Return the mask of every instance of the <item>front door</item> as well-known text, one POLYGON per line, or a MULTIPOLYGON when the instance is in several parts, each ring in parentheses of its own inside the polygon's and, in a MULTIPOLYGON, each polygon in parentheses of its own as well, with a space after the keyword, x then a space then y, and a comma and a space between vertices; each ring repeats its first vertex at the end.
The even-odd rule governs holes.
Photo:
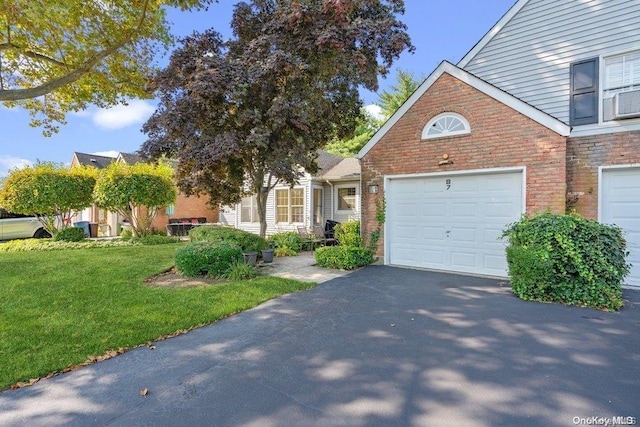
POLYGON ((313 188, 313 201, 312 206, 313 218, 312 217, 313 225, 318 225, 322 226, 324 221, 323 214, 323 188, 313 188))

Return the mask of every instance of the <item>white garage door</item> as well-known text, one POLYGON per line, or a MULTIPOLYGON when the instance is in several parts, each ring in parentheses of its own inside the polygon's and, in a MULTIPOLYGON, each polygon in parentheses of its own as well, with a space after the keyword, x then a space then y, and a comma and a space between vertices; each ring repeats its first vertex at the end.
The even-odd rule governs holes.
POLYGON ((602 175, 600 221, 607 224, 616 224, 624 230, 629 254, 627 261, 632 264, 630 275, 626 278, 626 285, 640 288, 640 168, 626 168, 624 169, 603 170, 602 175))
POLYGON ((392 265, 415 267, 507 277, 507 266, 505 252, 505 242, 499 239, 505 225, 518 220, 524 211, 522 189, 523 171, 500 173, 481 173, 469 175, 442 175, 425 177, 391 178, 386 189, 387 208, 386 243, 387 262, 392 265))

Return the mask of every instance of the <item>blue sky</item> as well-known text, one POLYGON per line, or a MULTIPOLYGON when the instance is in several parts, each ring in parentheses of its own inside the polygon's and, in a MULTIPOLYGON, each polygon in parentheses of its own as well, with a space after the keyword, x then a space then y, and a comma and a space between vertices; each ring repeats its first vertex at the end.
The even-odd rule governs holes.
MULTIPOLYGON (((145 140, 145 136, 139 129, 156 108, 154 102, 133 100, 128 107, 119 106, 108 110, 91 108, 79 114, 68 114, 68 124, 62 127, 59 133, 51 137, 43 137, 41 129, 29 127, 29 114, 19 109, 8 109, 0 105, 0 176, 4 176, 14 166, 33 163, 37 160, 69 163, 74 151, 88 153, 135 152, 145 140)), ((395 82, 395 70, 400 69, 412 72, 415 76, 427 77, 443 59, 455 64, 470 50, 515 2, 515 0, 494 0, 488 1, 466 0, 405 0, 406 12, 402 19, 406 24, 416 50, 414 54, 404 53, 394 66, 388 78, 380 80, 380 90, 389 89, 395 82)), ((175 35, 185 35, 212 27, 224 34, 230 34, 229 25, 234 0, 221 0, 218 4, 211 5, 208 11, 192 12, 170 11, 169 17, 175 35)), ((376 93, 362 91, 361 95, 365 104, 375 103, 378 97, 376 93)))

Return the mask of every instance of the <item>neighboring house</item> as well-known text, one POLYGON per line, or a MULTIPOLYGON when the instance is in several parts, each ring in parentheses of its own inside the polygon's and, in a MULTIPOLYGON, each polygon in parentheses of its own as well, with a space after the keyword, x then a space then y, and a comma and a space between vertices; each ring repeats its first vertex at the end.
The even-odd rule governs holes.
MULTIPOLYGON (((172 218, 180 219, 205 218, 207 223, 218 223, 218 209, 208 205, 208 197, 187 196, 179 191, 176 201, 173 205, 160 210, 152 223, 152 228, 160 230, 166 230, 166 226, 172 218)), ((123 219, 119 214, 101 209, 94 205, 78 213, 74 221, 87 221, 91 223, 98 223, 99 236, 116 236, 121 231, 123 219)), ((72 159, 71 167, 81 165, 93 166, 101 169, 107 166, 112 162, 120 162, 128 164, 133 164, 144 160, 136 154, 128 153, 119 153, 117 157, 107 157, 75 152, 72 159)))
POLYGON ((456 66, 443 61, 407 101, 372 138, 357 156, 361 159, 363 198, 363 234, 376 229, 375 200, 384 197, 387 206, 385 226, 379 249, 386 264, 504 277, 507 273, 501 231, 523 213, 575 210, 582 215, 606 223, 615 223, 624 229, 633 266, 627 285, 640 287, 640 3, 619 0, 577 1, 519 0, 456 66))
MULTIPOLYGON (((279 184, 269 194, 267 200, 267 235, 285 231, 296 231, 298 226, 310 227, 314 225, 324 226, 327 219, 342 222, 360 217, 360 164, 356 158, 345 158, 320 150, 317 161, 319 172, 313 176, 307 173, 292 187, 286 184, 279 184)), ((220 222, 254 233, 259 233, 260 227, 255 196, 242 197, 241 203, 233 206, 223 206, 220 211, 220 222)))

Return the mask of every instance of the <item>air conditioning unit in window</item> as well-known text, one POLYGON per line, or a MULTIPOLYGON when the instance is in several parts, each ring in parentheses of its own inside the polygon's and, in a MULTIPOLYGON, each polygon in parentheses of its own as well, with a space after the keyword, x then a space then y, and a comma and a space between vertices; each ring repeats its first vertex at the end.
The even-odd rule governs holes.
POLYGON ((616 93, 613 98, 613 119, 624 119, 640 117, 640 89, 631 91, 616 93))

